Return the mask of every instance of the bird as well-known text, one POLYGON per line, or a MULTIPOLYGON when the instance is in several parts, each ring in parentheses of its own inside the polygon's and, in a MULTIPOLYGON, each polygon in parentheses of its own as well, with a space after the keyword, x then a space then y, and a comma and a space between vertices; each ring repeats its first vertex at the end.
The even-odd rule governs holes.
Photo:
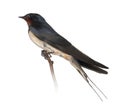
POLYGON ((64 58, 65 59, 70 62, 70 63, 80 74, 85 80, 92 88, 94 90, 101 100, 102 100, 98 93, 96 91, 92 86, 90 83, 90 82, 106 97, 102 91, 96 86, 88 76, 84 70, 82 69, 85 68, 89 69, 98 73, 104 74, 108 74, 108 72, 104 69, 109 69, 108 67, 99 62, 95 60, 94 60, 82 52, 73 45, 66 39, 56 32, 47 22, 40 14, 34 13, 28 13, 28 14, 18 17, 23 19, 27 22, 28 28, 28 33, 30 38, 33 42, 34 43, 41 48, 49 53, 54 54, 52 55, 57 55, 64 58))

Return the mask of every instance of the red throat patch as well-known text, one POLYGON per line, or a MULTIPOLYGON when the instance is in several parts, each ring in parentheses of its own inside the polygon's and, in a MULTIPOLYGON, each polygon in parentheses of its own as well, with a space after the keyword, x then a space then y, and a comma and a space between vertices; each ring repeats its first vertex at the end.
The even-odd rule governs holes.
POLYGON ((24 18, 28 25, 31 25, 32 24, 32 20, 28 17, 26 17, 24 18))

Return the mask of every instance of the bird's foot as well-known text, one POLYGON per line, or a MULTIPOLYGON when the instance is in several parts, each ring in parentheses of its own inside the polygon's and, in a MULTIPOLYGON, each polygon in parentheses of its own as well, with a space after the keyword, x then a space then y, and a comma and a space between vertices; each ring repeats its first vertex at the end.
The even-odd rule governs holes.
POLYGON ((48 60, 49 59, 52 57, 52 55, 51 57, 52 52, 47 52, 46 50, 42 50, 41 53, 41 54, 44 58, 48 60))
POLYGON ((54 81, 55 86, 57 86, 56 78, 54 73, 53 62, 50 58, 53 57, 50 55, 54 52, 47 52, 46 50, 42 50, 41 53, 42 56, 48 61, 50 68, 52 77, 54 81))

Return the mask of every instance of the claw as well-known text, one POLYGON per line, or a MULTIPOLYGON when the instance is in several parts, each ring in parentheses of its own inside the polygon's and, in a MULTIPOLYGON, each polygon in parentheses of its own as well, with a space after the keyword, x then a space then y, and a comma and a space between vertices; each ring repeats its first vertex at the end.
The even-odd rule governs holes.
POLYGON ((49 58, 53 57, 51 55, 52 52, 47 52, 46 50, 42 50, 41 53, 42 56, 47 60, 48 60, 48 62, 50 67, 51 73, 54 83, 54 84, 57 88, 57 83, 56 78, 54 72, 53 65, 53 61, 49 58))

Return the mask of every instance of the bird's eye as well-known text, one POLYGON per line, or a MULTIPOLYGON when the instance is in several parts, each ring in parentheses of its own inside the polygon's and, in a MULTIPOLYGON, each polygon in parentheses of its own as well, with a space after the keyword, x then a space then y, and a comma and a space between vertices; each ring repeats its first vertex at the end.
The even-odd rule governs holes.
POLYGON ((30 15, 26 16, 29 18, 27 19, 31 19, 31 16, 30 15))
POLYGON ((32 19, 31 16, 32 15, 27 15, 26 17, 26 21, 30 21, 32 19))

